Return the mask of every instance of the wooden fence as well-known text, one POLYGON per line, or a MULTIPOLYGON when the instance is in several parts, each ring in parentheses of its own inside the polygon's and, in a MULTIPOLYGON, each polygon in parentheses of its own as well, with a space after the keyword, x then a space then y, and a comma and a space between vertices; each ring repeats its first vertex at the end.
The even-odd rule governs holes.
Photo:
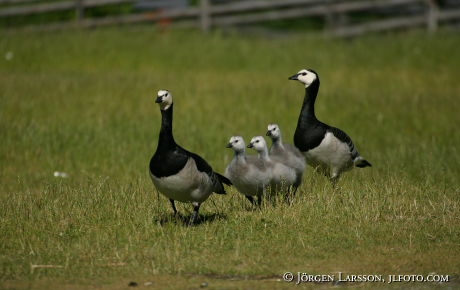
POLYGON ((221 27, 254 24, 286 19, 317 17, 324 18, 326 22, 325 31, 331 35, 343 37, 353 36, 373 31, 380 31, 414 27, 426 27, 429 32, 435 31, 440 24, 460 22, 460 0, 443 1, 443 5, 439 5, 437 0, 262 0, 220 1, 216 3, 211 0, 200 0, 198 6, 183 5, 187 0, 119 0, 73 0, 39 3, 35 0, 0 0, 0 18, 24 16, 70 10, 75 11, 75 21, 70 21, 63 23, 36 25, 33 29, 62 29, 75 26, 86 27, 147 22, 196 27, 206 32, 215 27, 221 27), (120 4, 132 5, 139 9, 133 9, 133 13, 125 15, 98 17, 85 17, 85 10, 97 7, 120 4), (350 16, 358 13, 375 16, 367 20, 355 21, 350 16), (147 1, 152 4, 148 10, 145 9, 147 1))

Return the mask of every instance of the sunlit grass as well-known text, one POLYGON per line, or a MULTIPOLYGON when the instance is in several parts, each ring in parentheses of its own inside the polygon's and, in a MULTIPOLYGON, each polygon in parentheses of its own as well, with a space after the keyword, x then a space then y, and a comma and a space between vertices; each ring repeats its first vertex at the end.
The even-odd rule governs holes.
MULTIPOLYGON (((420 33, 368 37, 351 41, 333 40, 297 35, 275 39, 234 35, 217 32, 205 36, 191 31, 169 31, 161 33, 147 26, 35 35, 25 33, 7 34, 0 41, 0 53, 13 52, 13 59, 0 59, 0 204, 0 280, 56 279, 75 280, 179 274, 280 276, 287 271, 306 271, 323 274, 335 272, 391 274, 406 273, 426 274, 432 272, 458 276, 460 241, 459 217, 460 135, 456 127, 460 120, 456 104, 460 93, 458 78, 460 40, 455 33, 445 32, 430 36, 420 33), (248 141, 253 135, 264 135, 268 123, 280 123, 285 142, 291 142, 304 92, 300 84, 286 79, 303 67, 316 69, 322 82, 317 102, 317 117, 351 134, 361 154, 373 164, 373 168, 359 169, 344 174, 335 192, 327 180, 309 169, 293 205, 266 203, 261 210, 253 209, 241 195, 230 187, 227 196, 213 195, 201 208, 201 225, 186 227, 172 217, 169 201, 154 190, 148 175, 148 162, 155 149, 160 125, 160 114, 154 99, 157 89, 170 89, 175 99, 174 134, 178 143, 206 158, 218 172, 223 172, 233 153, 224 147, 231 135, 240 134, 248 141), (54 178, 53 171, 67 172, 70 178, 54 178), (34 268, 33 265, 55 265, 55 268, 34 268)), ((191 214, 190 205, 177 204, 183 215, 191 214)))

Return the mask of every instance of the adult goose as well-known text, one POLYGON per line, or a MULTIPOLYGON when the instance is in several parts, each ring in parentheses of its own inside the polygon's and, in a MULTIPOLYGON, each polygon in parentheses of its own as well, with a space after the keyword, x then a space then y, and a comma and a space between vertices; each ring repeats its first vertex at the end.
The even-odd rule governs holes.
POLYGON ((281 163, 295 170, 296 178, 295 182, 293 184, 294 190, 293 195, 296 191, 300 185, 302 181, 303 174, 306 167, 305 157, 302 154, 298 148, 291 144, 283 143, 281 134, 281 130, 277 124, 268 124, 268 130, 266 135, 270 137, 272 141, 272 145, 269 151, 269 155, 273 160, 281 163))
POLYGON ((229 141, 227 148, 231 148, 234 152, 234 157, 225 170, 225 176, 229 178, 235 188, 241 193, 253 204, 255 203, 253 197, 257 195, 257 203, 260 207, 262 200, 262 196, 265 195, 266 189, 270 182, 270 174, 263 161, 254 155, 247 156, 245 152, 246 146, 244 140, 241 136, 232 136, 229 141))
POLYGON ((318 74, 314 71, 310 69, 303 69, 296 74, 290 77, 289 80, 295 80, 299 81, 305 85, 305 95, 294 137, 294 145, 305 155, 307 163, 329 177, 335 187, 342 172, 352 169, 353 166, 362 168, 372 165, 360 155, 354 145, 350 137, 343 131, 339 129, 328 125, 318 120, 315 114, 315 102, 318 92, 320 84, 320 80, 318 74))
POLYGON ((270 179, 270 191, 275 192, 284 189, 288 189, 295 183, 296 179, 296 175, 295 170, 279 162, 272 160, 269 155, 267 145, 264 138, 261 136, 256 136, 252 138, 250 144, 246 147, 252 148, 258 152, 258 156, 260 160, 262 160, 264 164, 268 170, 267 173, 270 179))
POLYGON ((173 96, 168 90, 159 90, 155 101, 160 107, 162 119, 157 148, 149 164, 150 175, 154 185, 159 192, 168 197, 175 215, 177 215, 177 210, 175 205, 175 201, 186 202, 192 202, 194 209, 188 224, 193 224, 196 220, 201 204, 214 192, 218 194, 225 194, 225 190, 223 184, 231 185, 231 182, 225 177, 213 171, 212 167, 200 156, 185 149, 180 146, 175 142, 172 131, 173 119, 173 96))

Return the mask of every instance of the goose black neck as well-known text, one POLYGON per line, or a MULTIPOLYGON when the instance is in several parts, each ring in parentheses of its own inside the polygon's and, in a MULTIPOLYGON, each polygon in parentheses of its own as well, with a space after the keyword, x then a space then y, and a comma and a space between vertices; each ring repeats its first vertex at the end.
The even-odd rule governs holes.
POLYGON ((172 145, 175 145, 175 142, 172 131, 173 117, 173 105, 171 105, 168 109, 164 110, 161 110, 162 120, 162 122, 159 137, 159 146, 164 147, 162 146, 168 147, 172 145))
POLYGON ((305 95, 302 107, 301 113, 299 118, 299 122, 305 122, 310 119, 316 119, 315 111, 315 107, 314 109, 316 99, 319 89, 320 84, 319 79, 314 80, 309 86, 305 88, 305 95))

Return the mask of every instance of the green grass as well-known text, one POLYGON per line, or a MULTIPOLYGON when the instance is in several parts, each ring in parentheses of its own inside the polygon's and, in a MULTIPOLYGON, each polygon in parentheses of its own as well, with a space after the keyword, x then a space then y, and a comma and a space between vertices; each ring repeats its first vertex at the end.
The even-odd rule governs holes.
MULTIPOLYGON (((242 36, 216 31, 207 36, 193 31, 158 31, 150 25, 35 34, 3 32, 0 42, 0 288, 20 288, 49 289, 55 280, 70 285, 105 285, 109 289, 123 289, 130 280, 151 281, 160 288, 197 289, 202 281, 210 281, 210 289, 285 288, 292 284, 271 282, 287 271, 326 274, 341 272, 352 274, 427 274, 433 272, 458 278, 460 266, 460 168, 458 99, 459 95, 460 39, 455 32, 444 31, 430 36, 420 32, 365 37, 350 41, 326 39, 316 36, 293 35, 276 39, 259 36, 242 36), (308 169, 294 205, 268 204, 260 210, 252 210, 245 198, 231 188, 227 196, 213 195, 201 208, 201 224, 187 228, 173 219, 169 202, 155 191, 148 175, 148 162, 155 149, 160 125, 160 112, 154 101, 157 89, 170 89, 175 99, 174 133, 178 143, 204 157, 218 172, 223 172, 233 155, 225 146, 230 136, 240 133, 248 141, 251 136, 264 134, 268 123, 279 123, 286 142, 291 142, 304 92, 301 85, 286 79, 302 68, 313 68, 319 73, 322 83, 317 102, 317 116, 329 124, 342 128, 353 138, 361 154, 373 164, 373 168, 359 169, 343 174, 339 191, 334 192, 326 179, 308 169), (54 178, 53 171, 67 171, 69 178, 54 178), (13 58, 7 61, 4 55, 13 52, 13 58), (226 281, 230 277, 249 281, 226 281), (33 265, 54 265, 50 269, 33 265)), ((185 216, 191 213, 191 205, 179 204, 178 208, 185 216)), ((458 287, 458 281, 438 286, 444 289, 458 287)), ((430 287, 413 282, 410 287, 430 287)))

